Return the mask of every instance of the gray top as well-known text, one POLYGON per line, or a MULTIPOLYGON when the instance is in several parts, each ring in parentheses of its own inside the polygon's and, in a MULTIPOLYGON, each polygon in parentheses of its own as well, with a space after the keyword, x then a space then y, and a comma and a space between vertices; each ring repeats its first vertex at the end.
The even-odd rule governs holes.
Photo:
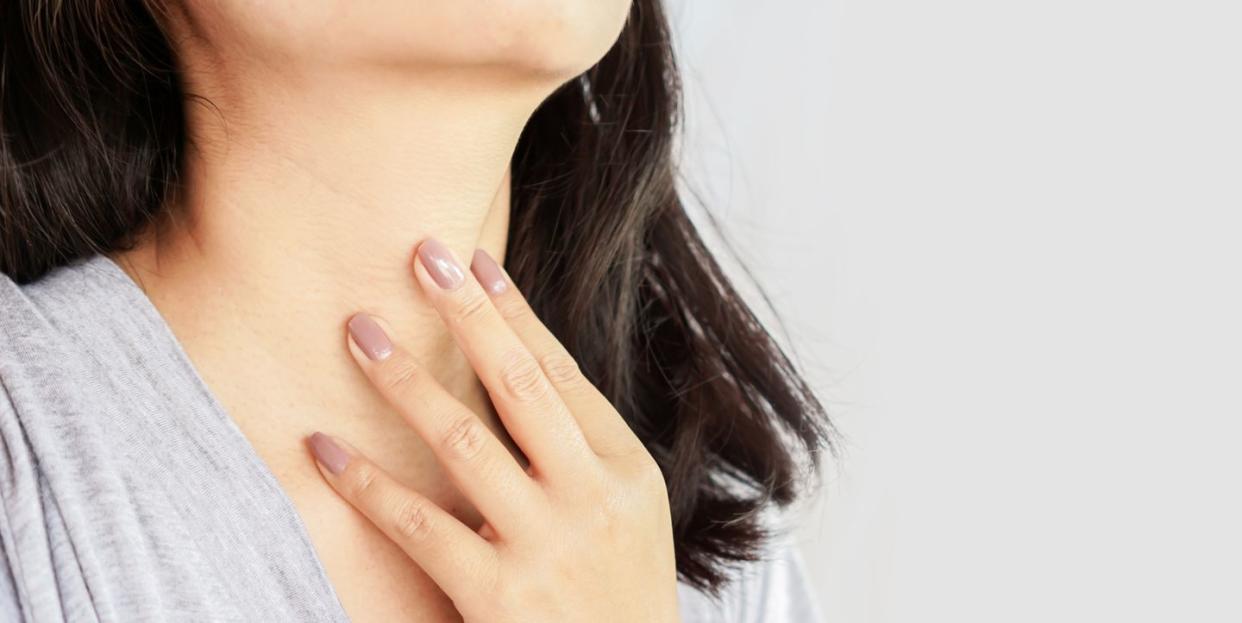
MULTIPOLYGON (((97 255, 21 287, 0 275, 0 621, 278 621, 343 622, 348 620, 292 502, 269 469, 201 379, 166 323, 142 290, 111 259, 97 255)), ((749 567, 718 602, 681 585, 681 603, 685 621, 803 621, 817 618, 800 562, 792 549, 777 544, 766 561, 749 567)))

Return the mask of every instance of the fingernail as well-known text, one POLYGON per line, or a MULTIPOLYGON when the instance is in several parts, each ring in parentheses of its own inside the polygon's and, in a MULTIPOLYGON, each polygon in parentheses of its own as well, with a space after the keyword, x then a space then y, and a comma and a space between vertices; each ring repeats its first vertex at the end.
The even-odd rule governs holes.
POLYGON ((451 290, 461 285, 464 279, 464 273, 453 257, 449 249, 437 240, 429 238, 419 245, 418 254, 424 266, 432 277, 441 288, 451 290))
POLYGON ((364 313, 359 313, 352 316, 348 322, 348 329, 351 336, 360 349, 372 360, 381 360, 387 357, 392 353, 393 347, 391 341, 382 328, 373 318, 364 313))
POLYGON ((483 287, 492 294, 498 294, 506 290, 507 284, 502 269, 483 249, 476 249, 472 259, 471 270, 483 287))
POLYGON ((314 432, 309 439, 309 445, 317 461, 334 474, 339 474, 347 465, 350 459, 349 455, 329 436, 320 432, 314 432))

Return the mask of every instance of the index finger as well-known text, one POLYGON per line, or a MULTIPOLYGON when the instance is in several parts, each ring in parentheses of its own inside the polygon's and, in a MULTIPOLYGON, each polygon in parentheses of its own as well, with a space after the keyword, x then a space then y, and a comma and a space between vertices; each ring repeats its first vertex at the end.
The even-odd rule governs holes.
POLYGON ((496 567, 496 550, 484 538, 422 494, 403 485, 347 442, 316 431, 306 440, 324 477, 337 492, 399 546, 454 600, 471 595, 480 587, 488 585, 496 567))

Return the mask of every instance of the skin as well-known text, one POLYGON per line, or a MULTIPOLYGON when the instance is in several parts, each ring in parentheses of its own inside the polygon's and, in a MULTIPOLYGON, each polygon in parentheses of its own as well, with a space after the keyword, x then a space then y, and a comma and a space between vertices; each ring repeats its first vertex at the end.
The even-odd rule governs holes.
POLYGON ((337 460, 319 464, 327 481, 424 568, 455 603, 466 621, 676 621, 677 608, 670 514, 661 472, 646 449, 603 395, 580 372, 572 357, 542 324, 507 277, 478 270, 478 265, 491 261, 479 251, 472 266, 485 287, 471 275, 448 287, 429 276, 432 267, 420 253, 414 275, 483 381, 507 428, 530 461, 525 468, 471 410, 455 400, 411 353, 398 345, 368 355, 352 337, 349 351, 375 387, 430 446, 453 480, 488 518, 481 530, 475 531, 414 490, 404 486, 352 445, 320 440, 338 449, 337 460))
MULTIPOLYGON (((151 228, 133 250, 113 255, 160 311, 211 391, 275 476, 300 516, 344 608, 354 621, 451 621, 501 603, 519 610, 487 612, 484 620, 536 620, 540 604, 498 598, 506 589, 555 592, 566 608, 597 596, 634 596, 665 608, 674 601, 671 544, 663 542, 660 504, 645 506, 643 524, 615 523, 638 531, 646 548, 615 551, 614 533, 569 532, 566 526, 591 523, 566 506, 563 493, 545 493, 540 508, 506 510, 531 533, 491 543, 500 552, 556 551, 568 533, 582 537, 560 567, 511 555, 477 591, 452 593, 371 518, 325 481, 302 440, 316 429, 348 441, 389 478, 469 528, 486 536, 495 518, 441 459, 411 420, 408 405, 390 402, 351 355, 344 334, 348 319, 360 310, 381 319, 392 339, 458 404, 473 413, 515 460, 539 459, 502 420, 505 413, 468 350, 440 317, 435 295, 409 276, 417 242, 434 237, 463 259, 479 249, 502 259, 508 224, 508 164, 522 127, 545 97, 599 59, 615 41, 629 8, 627 0, 430 0, 359 3, 319 0, 294 3, 191 0, 169 6, 167 23, 190 99, 185 107, 192 141, 169 219, 151 228), (660 571, 632 566, 646 557, 659 561, 660 571)), ((591 463, 574 463, 564 472, 627 500, 620 478, 587 480, 591 463)), ((552 472, 531 473, 541 491, 554 492, 552 472)), ((584 620, 610 620, 630 613, 604 599, 612 609, 602 618, 584 612, 584 620)))

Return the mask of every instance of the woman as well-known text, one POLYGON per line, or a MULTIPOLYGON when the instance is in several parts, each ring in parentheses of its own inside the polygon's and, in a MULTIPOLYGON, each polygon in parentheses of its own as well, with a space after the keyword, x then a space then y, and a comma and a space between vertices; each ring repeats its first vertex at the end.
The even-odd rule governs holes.
POLYGON ((74 620, 733 620, 810 616, 789 552, 770 541, 766 508, 793 502, 828 436, 822 408, 728 283, 696 234, 676 194, 672 152, 678 88, 659 0, 437 0, 375 3, 131 2, 9 0, 0 9, 0 325, 0 438, 4 442, 1 612, 35 621, 74 620))

